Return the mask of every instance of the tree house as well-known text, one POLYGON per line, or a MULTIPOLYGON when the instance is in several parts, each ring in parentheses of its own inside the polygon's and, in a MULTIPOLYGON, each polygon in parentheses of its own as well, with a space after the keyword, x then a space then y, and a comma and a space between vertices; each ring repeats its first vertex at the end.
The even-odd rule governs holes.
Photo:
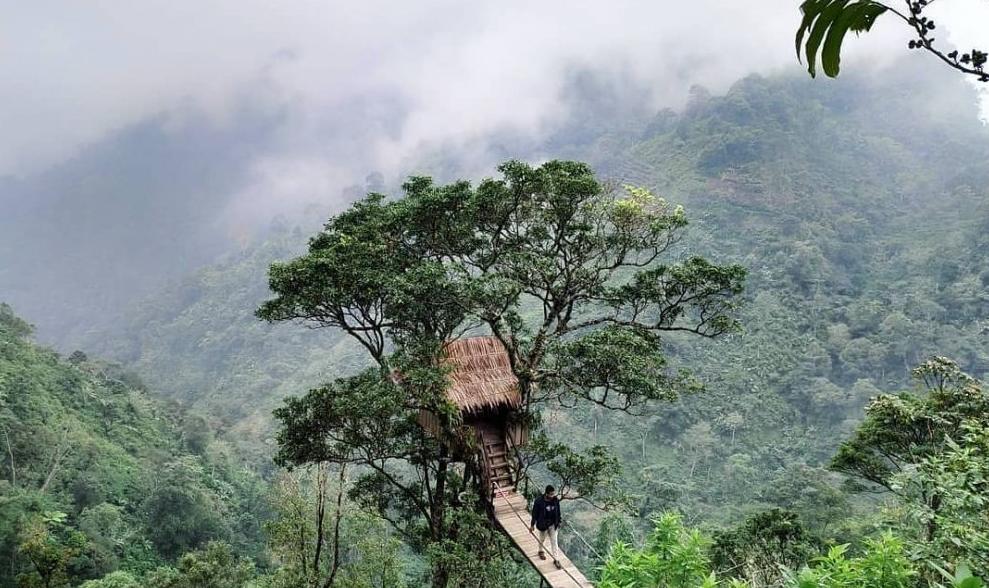
POLYGON ((449 367, 450 384, 446 391, 447 398, 459 414, 462 425, 451 436, 440 415, 424 410, 419 413, 419 424, 433 436, 448 441, 455 459, 478 464, 483 486, 482 490, 494 521, 541 576, 543 584, 554 588, 587 588, 592 586, 561 550, 558 555, 559 567, 548 559, 539 558, 539 538, 529 530, 529 513, 526 499, 517 492, 518 474, 513 466, 513 451, 528 441, 528 429, 520 414, 522 403, 518 380, 512 371, 507 351, 497 338, 488 336, 459 339, 446 343, 443 362, 449 367))
POLYGON ((455 459, 466 461, 477 457, 480 461, 482 474, 485 478, 485 492, 513 489, 517 481, 511 465, 511 452, 527 442, 528 429, 518 417, 522 402, 517 379, 511 369, 508 353, 496 337, 474 337, 455 340, 445 344, 443 361, 449 369, 450 384, 446 392, 447 398, 459 414, 461 425, 454 433, 451 440, 449 427, 444 427, 441 416, 426 410, 420 411, 419 424, 436 438, 447 438, 455 459))

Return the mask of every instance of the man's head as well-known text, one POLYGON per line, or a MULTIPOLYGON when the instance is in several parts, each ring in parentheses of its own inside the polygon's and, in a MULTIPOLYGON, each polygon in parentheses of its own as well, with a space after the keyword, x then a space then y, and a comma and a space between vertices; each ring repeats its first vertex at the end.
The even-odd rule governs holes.
POLYGON ((555 495, 555 490, 554 486, 550 485, 547 485, 545 489, 545 493, 544 493, 547 498, 553 498, 555 495))

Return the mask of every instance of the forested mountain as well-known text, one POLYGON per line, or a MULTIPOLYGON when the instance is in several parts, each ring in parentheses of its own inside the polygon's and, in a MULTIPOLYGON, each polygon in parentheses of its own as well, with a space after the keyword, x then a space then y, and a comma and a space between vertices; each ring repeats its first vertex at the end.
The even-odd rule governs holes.
MULTIPOLYGON (((354 348, 337 334, 301 328, 275 328, 254 318, 255 306, 268 295, 267 270, 269 263, 297 254, 307 239, 299 229, 273 228, 271 238, 168 287, 124 317, 125 327, 93 342, 91 347, 128 364, 144 376, 161 394, 213 416, 221 428, 239 431, 234 440, 260 442, 271 430, 270 414, 283 398, 317 384, 354 365, 354 348)), ((252 452, 246 455, 261 467, 270 468, 268 454, 252 452)))
POLYGON ((167 563, 210 540, 229 541, 242 553, 263 558, 259 524, 266 516, 265 488, 258 477, 242 467, 228 444, 216 440, 205 419, 152 396, 134 373, 77 352, 66 358, 30 342, 31 328, 6 305, 0 305, 0 433, 4 456, 0 468, 0 585, 57 586, 68 580, 74 585, 119 569, 141 573, 167 563))
MULTIPOLYGON (((739 262, 750 269, 742 333, 722 341, 675 345, 681 362, 706 382, 706 392, 642 418, 614 417, 603 412, 558 414, 560 434, 590 443, 603 438, 622 448, 627 472, 643 499, 642 511, 676 505, 709 520, 735 520, 741 512, 782 498, 764 494, 794 476, 811 476, 810 484, 823 483, 824 474, 802 468, 824 464, 872 395, 908 386, 910 367, 934 353, 953 357, 975 375, 987 370, 985 275, 980 246, 989 217, 986 168, 977 164, 989 155, 989 132, 979 123, 972 93, 959 83, 930 96, 907 79, 868 80, 851 76, 828 87, 800 78, 750 78, 737 83, 726 96, 712 96, 697 88, 684 112, 663 111, 632 135, 604 130, 583 149, 603 177, 648 186, 671 201, 685 203, 691 224, 680 255, 697 252, 718 260, 739 262), (738 477, 765 481, 738 489, 738 477)), ((176 284, 132 312, 130 330, 122 336, 101 337, 90 345, 134 366, 163 393, 204 410, 249 437, 267 438, 268 414, 281 398, 358 367, 356 350, 337 333, 257 322, 252 311, 266 295, 266 265, 300 252, 309 230, 282 228, 272 238, 176 284)))
MULTIPOLYGON (((679 260, 698 253, 718 263, 738 263, 748 269, 740 332, 714 341, 668 336, 664 340, 677 366, 694 373, 705 389, 671 403, 654 402, 637 417, 598 408, 553 409, 543 416, 548 434, 578 449, 607 444, 619 457, 629 510, 618 517, 574 506, 573 520, 592 546, 567 533, 567 553, 591 570, 614 539, 632 539, 649 529, 651 514, 677 510, 689 524, 720 532, 718 545, 746 541, 744 530, 789 519, 758 518, 775 507, 789 510, 814 539, 798 544, 805 551, 844 541, 856 543, 883 524, 885 515, 874 497, 845 491, 845 477, 826 468, 842 442, 855 434, 870 400, 882 393, 914 389, 910 370, 932 355, 948 356, 976 378, 989 372, 987 234, 989 218, 989 132, 979 121, 973 90, 950 78, 923 85, 907 70, 875 79, 852 75, 827 85, 796 77, 749 77, 720 97, 696 87, 683 111, 665 110, 646 120, 634 113, 605 111, 593 126, 577 120, 534 152, 589 160, 603 179, 643 186, 685 208, 690 227, 674 253, 679 260)), ((132 481, 120 473, 92 474, 104 488, 96 498, 53 483, 41 491, 47 472, 18 471, 17 501, 0 504, 9 513, 66 513, 55 525, 63 543, 93 508, 118 511, 133 528, 151 524, 139 482, 181 466, 199 505, 230 485, 217 513, 251 512, 250 525, 263 518, 251 503, 253 477, 235 471, 229 452, 265 476, 275 475, 272 411, 285 399, 340 376, 355 374, 367 361, 339 332, 259 322, 253 312, 268 296, 268 265, 299 255, 322 218, 309 218, 298 227, 280 220, 262 240, 166 287, 115 317, 112 331, 78 328, 72 340, 93 353, 110 357, 139 374, 153 392, 204 415, 221 440, 196 438, 205 427, 148 399, 138 383, 127 383, 119 368, 81 358, 67 362, 27 342, 22 323, 7 312, 8 343, 20 372, 47 373, 32 399, 70 413, 73 424, 3 405, 17 464, 29 449, 15 424, 39 418, 57 453, 60 430, 83 435, 139 472, 132 481), (146 421, 127 426, 121 415, 146 420, 154 439, 132 438, 146 421), (73 404, 77 388, 96 390, 93 403, 73 404)), ((225 514, 220 521, 205 516, 203 537, 178 546, 150 545, 121 568, 141 572, 213 537, 231 541, 240 553, 264 561, 257 546, 260 535, 225 514)), ((801 565, 811 551, 795 553, 785 565, 801 565)), ((679 533, 677 520, 663 519, 669 537, 679 533)), ((64 471, 83 451, 66 452, 64 471)), ((9 530, 31 517, 3 521, 9 530)), ((49 464, 48 454, 22 460, 49 464)), ((441 176, 457 174, 440 164, 441 176)))
POLYGON ((180 109, 118 130, 56 167, 20 177, 0 178, 0 297, 34 322, 45 341, 70 346, 94 335, 91 330, 113 325, 116 312, 236 247, 253 228, 239 223, 217 221, 217 217, 228 208, 231 196, 250 182, 245 168, 262 140, 271 133, 276 117, 272 114, 244 109, 220 127, 191 112, 180 109))
POLYGON ((697 221, 684 247, 720 260, 739 262, 750 269, 747 290, 750 300, 742 317, 745 333, 710 345, 678 347, 684 364, 695 370, 707 385, 707 392, 662 411, 647 421, 620 419, 641 437, 643 446, 624 455, 626 466, 642 464, 633 487, 641 487, 652 507, 675 505, 708 520, 732 518, 735 506, 750 509, 761 502, 799 508, 808 497, 783 494, 819 487, 825 474, 803 467, 826 463, 836 447, 856 423, 866 402, 879 392, 909 388, 910 368, 934 353, 953 357, 976 376, 987 370, 984 226, 989 215, 986 169, 974 162, 987 160, 989 141, 973 107, 951 109, 943 96, 927 96, 921 87, 906 91, 899 80, 857 81, 825 88, 796 79, 749 79, 739 82, 725 97, 709 97, 698 91, 683 115, 661 114, 638 143, 626 151, 613 174, 647 185, 684 203, 697 221), (929 103, 944 105, 940 115, 927 116, 929 103), (765 480, 765 484, 738 484, 737 480, 765 480))

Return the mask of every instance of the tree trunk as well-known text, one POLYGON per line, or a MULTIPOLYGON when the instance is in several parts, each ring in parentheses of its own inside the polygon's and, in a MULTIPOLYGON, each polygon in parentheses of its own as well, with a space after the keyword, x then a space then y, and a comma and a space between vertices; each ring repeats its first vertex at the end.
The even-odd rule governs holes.
POLYGON ((317 587, 321 573, 321 565, 322 551, 325 537, 324 532, 324 527, 326 504, 327 482, 327 475, 326 466, 318 463, 316 473, 316 483, 317 487, 316 506, 316 538, 315 551, 312 563, 312 585, 317 587))
MULTIPOLYGON (((447 474, 449 461, 447 445, 443 444, 440 448, 437 469, 435 490, 432 507, 431 525, 433 540, 438 541, 445 539, 445 524, 446 490, 447 474)), ((432 588, 446 588, 449 574, 444 565, 436 565, 433 570, 432 588)))
POLYGON ((941 504, 941 499, 940 495, 935 493, 931 496, 930 505, 933 515, 930 520, 926 524, 926 531, 925 533, 927 542, 933 542, 938 530, 938 526, 936 518, 938 514, 941 504))
POLYGON ((17 477, 15 460, 7 429, 4 426, 2 430, 3 432, 10 461, 11 475, 11 486, 16 489, 17 483, 17 477))
POLYGON ((45 493, 60 468, 62 460, 69 451, 68 442, 66 439, 63 445, 56 447, 53 456, 52 465, 49 472, 40 488, 40 493, 45 493))
POLYGON ((432 579, 432 588, 447 588, 449 575, 449 573, 444 564, 434 564, 432 579))
POLYGON ((446 445, 442 445, 440 449, 436 476, 435 487, 434 504, 432 510, 432 523, 434 538, 439 539, 444 539, 443 533, 446 499, 446 491, 447 473, 449 464, 448 449, 446 445))
POLYGON ((338 484, 339 484, 336 499, 336 506, 334 526, 333 549, 333 557, 331 569, 329 576, 324 584, 324 588, 329 588, 335 585, 335 581, 338 574, 341 563, 340 554, 340 532, 343 515, 342 509, 346 478, 346 466, 341 463, 338 484))

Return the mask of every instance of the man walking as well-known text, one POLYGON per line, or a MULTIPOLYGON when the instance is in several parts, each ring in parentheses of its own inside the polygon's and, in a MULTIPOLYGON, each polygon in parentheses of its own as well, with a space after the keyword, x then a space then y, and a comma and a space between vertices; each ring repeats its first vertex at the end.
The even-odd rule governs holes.
POLYGON ((557 557, 558 545, 558 533, 561 523, 560 501, 555 492, 555 488, 549 484, 545 489, 545 493, 535 499, 532 509, 532 517, 530 525, 530 532, 534 532, 535 528, 539 530, 539 559, 546 559, 544 548, 548 540, 550 552, 557 568, 562 567, 557 557))

